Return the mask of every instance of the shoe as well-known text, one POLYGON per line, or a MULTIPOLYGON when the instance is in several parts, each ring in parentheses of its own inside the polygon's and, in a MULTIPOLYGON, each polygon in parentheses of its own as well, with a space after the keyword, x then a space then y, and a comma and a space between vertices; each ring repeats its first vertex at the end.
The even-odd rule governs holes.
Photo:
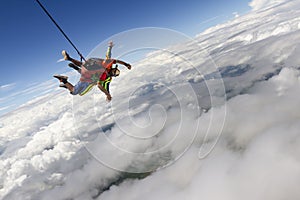
POLYGON ((63 83, 62 82, 59 86, 59 87, 66 88, 68 87, 63 83))
POLYGON ((59 75, 54 75, 53 77, 58 79, 60 82, 67 83, 68 76, 67 78, 67 76, 59 75))
POLYGON ((68 53, 64 50, 63 49, 62 54, 64 58, 64 60, 70 60, 70 57, 68 53))
POLYGON ((72 63, 69 63, 68 66, 78 71, 79 70, 81 69, 76 65, 72 63))

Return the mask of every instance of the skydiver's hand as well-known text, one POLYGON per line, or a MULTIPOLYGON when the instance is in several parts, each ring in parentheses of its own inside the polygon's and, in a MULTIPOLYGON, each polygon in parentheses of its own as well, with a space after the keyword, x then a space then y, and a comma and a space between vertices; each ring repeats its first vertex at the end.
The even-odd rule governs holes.
POLYGON ((108 102, 111 101, 112 98, 110 94, 107 95, 107 100, 108 102))
POLYGON ((130 70, 131 69, 131 65, 130 64, 126 64, 126 67, 130 70))

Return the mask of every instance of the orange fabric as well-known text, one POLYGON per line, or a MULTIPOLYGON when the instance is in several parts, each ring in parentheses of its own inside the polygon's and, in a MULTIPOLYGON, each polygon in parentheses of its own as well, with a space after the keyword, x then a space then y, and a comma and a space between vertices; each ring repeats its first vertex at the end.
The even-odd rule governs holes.
POLYGON ((116 62, 114 59, 105 59, 107 60, 103 60, 102 65, 103 67, 107 69, 111 69, 113 64, 116 62))

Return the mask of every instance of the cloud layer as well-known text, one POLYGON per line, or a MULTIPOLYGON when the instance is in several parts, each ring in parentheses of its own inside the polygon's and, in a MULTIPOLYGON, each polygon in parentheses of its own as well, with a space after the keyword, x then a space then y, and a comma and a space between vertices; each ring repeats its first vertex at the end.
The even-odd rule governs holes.
POLYGON ((250 8, 251 7, 253 8, 251 9, 255 11, 267 8, 283 3, 290 1, 291 0, 252 0, 249 4, 250 8))
MULTIPOLYGON (((83 97, 73 97, 66 91, 52 92, 29 102, 18 109, 0 118, 0 199, 109 199, 201 199, 226 199, 230 200, 251 199, 296 199, 300 196, 298 188, 300 177, 300 144, 299 131, 300 84, 299 59, 300 47, 295 41, 300 41, 299 18, 299 2, 290 2, 278 7, 257 13, 253 12, 207 30, 193 40, 151 53, 146 59, 136 63, 131 71, 122 70, 121 76, 112 81, 111 88, 113 99, 111 104, 105 103, 105 97, 96 89, 83 97)), ((261 1, 253 1, 252 5, 257 8, 268 4, 261 1)), ((52 82, 46 83, 51 90, 52 82)))

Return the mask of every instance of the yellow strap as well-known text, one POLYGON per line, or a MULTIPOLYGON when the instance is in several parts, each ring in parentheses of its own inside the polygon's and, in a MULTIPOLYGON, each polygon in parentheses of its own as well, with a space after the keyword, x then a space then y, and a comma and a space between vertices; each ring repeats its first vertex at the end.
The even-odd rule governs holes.
POLYGON ((98 81, 98 84, 101 84, 104 88, 104 89, 108 90, 107 89, 108 82, 109 84, 112 80, 111 76, 110 78, 109 76, 108 78, 102 81, 98 81))
POLYGON ((81 96, 85 95, 87 93, 92 89, 95 84, 93 83, 91 83, 83 92, 79 94, 81 96))

